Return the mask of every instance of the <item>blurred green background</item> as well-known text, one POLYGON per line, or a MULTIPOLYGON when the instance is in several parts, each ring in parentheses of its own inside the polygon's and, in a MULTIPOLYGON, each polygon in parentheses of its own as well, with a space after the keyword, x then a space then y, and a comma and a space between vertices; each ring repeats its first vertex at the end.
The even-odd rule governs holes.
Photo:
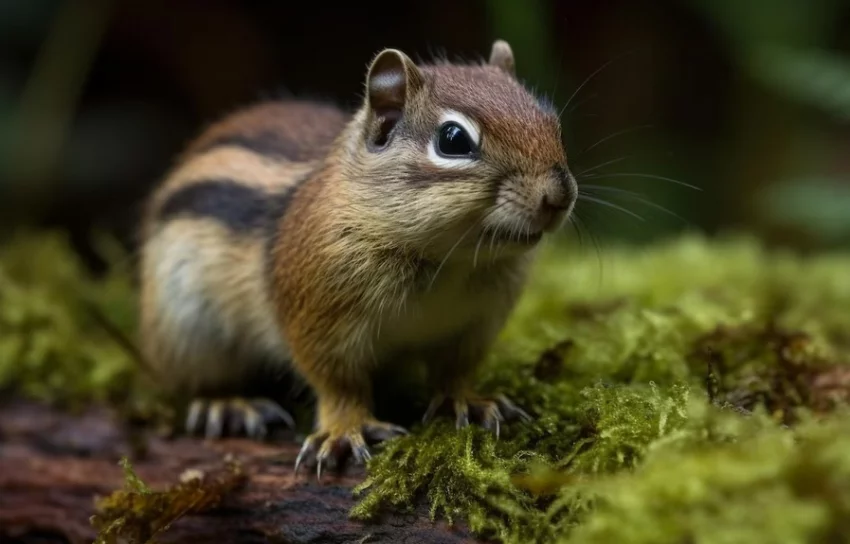
POLYGON ((109 229, 133 247, 141 200, 172 163, 174 155, 204 124, 257 98, 286 94, 334 99, 344 106, 357 105, 367 62, 380 48, 392 46, 424 59, 438 52, 469 59, 487 54, 493 38, 506 38, 514 48, 519 76, 564 108, 565 136, 574 169, 582 183, 606 187, 593 194, 640 216, 642 220, 609 206, 584 202, 577 211, 583 223, 603 246, 609 240, 645 243, 688 229, 714 234, 730 231, 752 232, 770 244, 809 250, 850 246, 850 4, 847 0, 691 0, 582 2, 565 0, 383 1, 344 4, 207 0, 1 0, 0 5, 0 218, 4 234, 26 225, 57 226, 70 231, 77 249, 97 266, 88 238, 93 231, 109 229), (673 180, 700 187, 701 191, 690 190, 673 180))

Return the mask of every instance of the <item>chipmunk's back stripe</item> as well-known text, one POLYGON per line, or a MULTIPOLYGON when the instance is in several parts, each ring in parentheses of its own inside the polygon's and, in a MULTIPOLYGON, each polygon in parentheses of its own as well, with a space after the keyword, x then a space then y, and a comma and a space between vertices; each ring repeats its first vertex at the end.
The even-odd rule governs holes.
POLYGON ((275 193, 270 193, 256 188, 243 185, 231 179, 210 179, 196 182, 181 188, 169 196, 159 209, 158 218, 162 221, 168 221, 180 217, 192 217, 213 219, 237 233, 246 233, 262 229, 272 229, 278 218, 282 216, 288 206, 292 190, 285 189, 275 193))
POLYGON ((292 161, 306 160, 310 158, 303 147, 296 142, 282 138, 277 134, 271 131, 264 131, 253 134, 224 134, 208 142, 194 150, 197 155, 222 147, 238 147, 266 157, 277 159, 284 159, 292 161))

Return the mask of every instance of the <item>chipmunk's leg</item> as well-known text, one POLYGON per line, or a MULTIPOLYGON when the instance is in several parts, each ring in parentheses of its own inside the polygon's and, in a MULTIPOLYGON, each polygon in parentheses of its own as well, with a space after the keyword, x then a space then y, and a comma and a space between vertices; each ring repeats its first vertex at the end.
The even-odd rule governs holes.
POLYGON ((305 439, 295 465, 296 473, 302 464, 315 465, 318 478, 326 467, 333 466, 340 468, 350 455, 359 463, 364 463, 372 457, 368 446, 408 433, 406 429, 400 426, 377 420, 372 414, 372 386, 368 371, 364 371, 365 364, 360 366, 340 362, 334 366, 300 365, 317 395, 316 431, 305 439))
POLYGON ((433 398, 423 417, 423 423, 430 422, 442 407, 448 406, 453 409, 457 428, 465 427, 472 422, 491 430, 499 437, 501 423, 520 420, 529 421, 533 418, 504 395, 483 396, 477 392, 474 383, 475 374, 483 361, 494 337, 492 328, 474 327, 461 335, 430 350, 427 356, 428 360, 429 381, 434 392, 433 398))
POLYGON ((266 398, 199 398, 194 399, 189 405, 185 423, 186 431, 190 434, 201 434, 209 438, 218 438, 224 436, 246 436, 253 439, 262 439, 267 435, 269 426, 281 423, 290 428, 295 428, 295 423, 291 415, 276 402, 266 398))

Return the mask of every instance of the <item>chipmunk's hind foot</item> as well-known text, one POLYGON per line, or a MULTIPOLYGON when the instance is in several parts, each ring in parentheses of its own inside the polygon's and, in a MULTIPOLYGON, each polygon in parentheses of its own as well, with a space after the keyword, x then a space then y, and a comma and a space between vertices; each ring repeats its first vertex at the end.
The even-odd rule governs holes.
POLYGON ((235 437, 242 436, 258 440, 265 438, 270 427, 281 423, 290 428, 295 428, 294 418, 277 403, 265 398, 229 398, 227 399, 195 399, 190 404, 185 423, 186 432, 191 435, 201 435, 207 438, 235 437))

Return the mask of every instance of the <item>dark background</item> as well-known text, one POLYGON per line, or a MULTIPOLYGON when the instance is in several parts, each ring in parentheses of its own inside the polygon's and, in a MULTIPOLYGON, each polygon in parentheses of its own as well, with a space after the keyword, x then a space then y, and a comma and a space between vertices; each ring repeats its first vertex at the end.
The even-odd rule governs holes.
POLYGON ((141 198, 160 179, 181 147, 204 125, 254 99, 284 93, 333 99, 345 106, 357 105, 368 60, 383 47, 399 47, 415 58, 440 52, 468 59, 487 55, 494 37, 506 38, 514 48, 519 76, 562 108, 573 97, 564 113, 565 135, 576 173, 615 160, 592 174, 613 173, 584 181, 633 191, 650 204, 621 192, 597 194, 643 217, 643 221, 601 204, 581 203, 577 213, 603 244, 612 239, 643 243, 689 229, 715 234, 731 231, 754 233, 769 243, 807 249, 850 246, 850 4, 845 0, 531 1, 501 0, 402 2, 244 2, 217 0, 0 0, 0 218, 4 234, 29 225, 69 228, 80 251, 89 255, 88 235, 107 228, 132 243, 141 198), (650 175, 670 178, 703 188, 698 192, 650 175), (582 153, 604 137, 626 129, 624 133, 582 153), (584 80, 602 67, 601 71, 573 95, 584 80))

